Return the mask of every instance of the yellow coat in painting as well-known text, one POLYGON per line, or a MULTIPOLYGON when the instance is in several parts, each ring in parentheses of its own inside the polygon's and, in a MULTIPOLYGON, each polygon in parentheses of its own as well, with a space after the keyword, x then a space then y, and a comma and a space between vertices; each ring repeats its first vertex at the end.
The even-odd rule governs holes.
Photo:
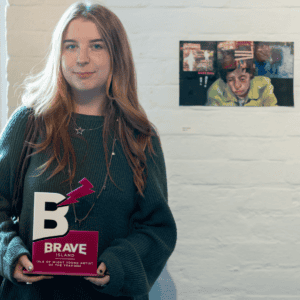
MULTIPOLYGON (((250 83, 250 87, 244 106, 277 106, 277 101, 276 97, 273 92, 274 88, 271 82, 270 78, 262 76, 255 76, 250 83)), ((220 78, 213 83, 209 89, 207 94, 208 98, 206 105, 209 106, 239 106, 239 102, 237 98, 233 93, 228 85, 220 78)))

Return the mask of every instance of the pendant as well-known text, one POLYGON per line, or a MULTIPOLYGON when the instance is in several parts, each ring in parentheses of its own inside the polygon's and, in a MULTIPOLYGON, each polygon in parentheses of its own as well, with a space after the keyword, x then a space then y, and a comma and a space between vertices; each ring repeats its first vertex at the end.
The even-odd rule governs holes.
POLYGON ((85 129, 82 129, 80 126, 79 128, 75 128, 77 134, 81 134, 82 136, 82 134, 85 129))
POLYGON ((75 219, 75 224, 77 221, 80 228, 81 222, 84 220, 79 220, 76 216, 75 219))

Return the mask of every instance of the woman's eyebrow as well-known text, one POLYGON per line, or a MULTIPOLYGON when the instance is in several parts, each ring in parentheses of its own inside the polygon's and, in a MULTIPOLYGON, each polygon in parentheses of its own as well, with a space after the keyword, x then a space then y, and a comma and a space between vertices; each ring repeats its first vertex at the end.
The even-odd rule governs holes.
MULTIPOLYGON (((94 39, 89 41, 90 43, 97 42, 104 42, 103 39, 94 39)), ((71 39, 66 39, 68 40, 64 40, 63 43, 72 42, 76 43, 78 41, 71 39)))

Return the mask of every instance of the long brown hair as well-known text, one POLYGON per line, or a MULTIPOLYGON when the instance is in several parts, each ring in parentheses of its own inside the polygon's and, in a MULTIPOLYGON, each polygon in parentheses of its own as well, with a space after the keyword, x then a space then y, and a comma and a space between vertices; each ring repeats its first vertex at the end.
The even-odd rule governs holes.
MULTIPOLYGON (((72 171, 66 181, 71 181, 75 178, 76 162, 75 155, 68 129, 74 107, 69 86, 62 74, 61 65, 62 38, 69 23, 74 19, 81 18, 94 22, 105 42, 111 59, 111 70, 106 87, 106 99, 103 106, 104 119, 103 132, 103 142, 107 169, 109 173, 108 160, 108 150, 107 143, 110 132, 115 132, 121 144, 129 165, 133 172, 134 183, 137 189, 137 193, 144 197, 143 192, 146 186, 147 172, 145 149, 149 149, 151 153, 155 154, 150 137, 156 135, 160 139, 154 125, 149 121, 145 112, 138 100, 135 68, 130 47, 125 29, 116 15, 106 8, 94 1, 79 1, 70 6, 60 19, 53 33, 50 51, 46 67, 40 74, 26 78, 26 91, 23 95, 22 102, 28 107, 34 108, 35 117, 43 119, 46 134, 44 141, 39 144, 31 144, 38 149, 34 154, 47 150, 51 146, 52 155, 46 163, 39 167, 42 171, 39 175, 45 172, 54 160, 59 164, 47 180, 63 170, 68 164, 70 168, 70 155, 72 159, 72 171), (60 160, 60 148, 61 142, 64 150, 60 160)), ((113 180, 109 174, 110 179, 113 180)))

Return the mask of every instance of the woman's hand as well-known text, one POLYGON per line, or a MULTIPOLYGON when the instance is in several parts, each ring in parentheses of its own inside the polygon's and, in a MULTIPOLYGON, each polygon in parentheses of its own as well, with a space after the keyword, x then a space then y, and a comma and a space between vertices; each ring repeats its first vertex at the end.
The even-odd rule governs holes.
POLYGON ((23 268, 24 268, 29 271, 33 271, 33 266, 31 262, 28 258, 27 255, 22 255, 19 259, 15 268, 13 276, 16 280, 18 282, 31 283, 29 284, 45 279, 51 279, 54 277, 52 276, 43 276, 45 275, 37 276, 29 276, 24 274, 23 272, 23 268))
POLYGON ((97 275, 98 273, 99 277, 85 277, 83 278, 93 283, 98 286, 103 286, 108 284, 110 280, 110 275, 103 261, 99 266, 97 270, 97 275))

